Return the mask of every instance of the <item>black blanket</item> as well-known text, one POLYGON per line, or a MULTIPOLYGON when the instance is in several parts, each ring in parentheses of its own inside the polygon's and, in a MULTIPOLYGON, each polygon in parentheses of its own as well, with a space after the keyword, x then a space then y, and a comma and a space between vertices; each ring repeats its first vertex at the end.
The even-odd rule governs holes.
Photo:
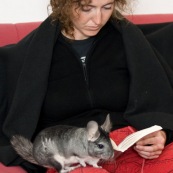
MULTIPOLYGON (((49 18, 41 24, 41 26, 32 32, 16 45, 11 45, 0 48, 0 132, 0 161, 8 165, 17 165, 23 162, 16 154, 11 147, 9 143, 9 140, 12 135, 18 133, 23 135, 31 139, 36 128, 45 94, 47 86, 53 48, 53 43, 55 42, 59 28, 58 25, 51 25, 49 18)), ((113 24, 122 34, 126 52, 129 72, 131 77, 129 101, 126 110, 123 115, 129 124, 139 129, 147 127, 154 124, 158 124, 168 129, 173 129, 173 70, 173 24, 169 23, 149 25, 144 25, 136 26, 124 20, 124 21, 115 22, 113 24)))

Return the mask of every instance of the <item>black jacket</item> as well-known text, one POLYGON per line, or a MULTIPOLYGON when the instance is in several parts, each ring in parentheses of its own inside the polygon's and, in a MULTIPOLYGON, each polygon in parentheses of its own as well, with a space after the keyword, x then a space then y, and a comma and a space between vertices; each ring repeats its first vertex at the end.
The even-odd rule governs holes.
MULTIPOLYGON (((41 109, 45 96, 47 88, 52 55, 55 42, 59 32, 59 25, 50 25, 50 20, 49 18, 41 24, 42 25, 32 32, 16 45, 11 45, 1 48, 0 49, 0 127, 2 127, 0 130, 0 161, 8 165, 19 165, 23 161, 18 157, 9 144, 10 137, 14 134, 21 134, 31 139, 36 129, 41 109)), ((167 24, 152 25, 136 26, 125 20, 121 21, 112 22, 112 25, 121 32, 125 49, 129 74, 131 79, 129 93, 129 98, 126 110, 122 116, 129 126, 131 125, 138 129, 141 129, 156 124, 160 125, 164 128, 169 129, 173 129, 172 123, 173 121, 173 87, 173 74, 172 70, 173 66, 173 59, 172 61, 173 51, 172 46, 173 41, 172 37, 173 33, 173 24, 165 23, 167 24)))

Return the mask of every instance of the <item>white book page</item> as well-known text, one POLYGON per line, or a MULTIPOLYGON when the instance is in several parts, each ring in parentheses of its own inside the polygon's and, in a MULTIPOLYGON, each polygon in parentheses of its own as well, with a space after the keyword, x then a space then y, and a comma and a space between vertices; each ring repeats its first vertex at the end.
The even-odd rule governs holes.
POLYGON ((115 150, 123 152, 133 145, 140 139, 149 134, 162 129, 162 127, 157 125, 155 125, 148 128, 144 129, 143 129, 139 131, 133 133, 128 136, 117 146, 115 142, 111 139, 111 142, 114 149, 115 150))

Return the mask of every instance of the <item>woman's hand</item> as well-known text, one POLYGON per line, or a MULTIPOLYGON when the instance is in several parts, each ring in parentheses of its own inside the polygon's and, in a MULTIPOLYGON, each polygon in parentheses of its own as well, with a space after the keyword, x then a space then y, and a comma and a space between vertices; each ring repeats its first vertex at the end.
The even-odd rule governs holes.
POLYGON ((134 145, 134 150, 136 150, 138 154, 142 157, 146 159, 151 159, 158 158, 159 156, 162 152, 164 148, 166 140, 166 133, 164 131, 160 130, 160 131, 155 132, 148 135, 143 138, 137 142, 135 146, 134 145))

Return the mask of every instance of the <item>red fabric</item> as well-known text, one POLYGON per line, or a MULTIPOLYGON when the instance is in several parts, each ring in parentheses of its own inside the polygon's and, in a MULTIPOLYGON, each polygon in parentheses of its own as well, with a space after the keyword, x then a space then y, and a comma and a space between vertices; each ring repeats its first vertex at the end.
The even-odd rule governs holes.
POLYGON ((36 28, 37 27, 38 27, 41 22, 29 22, 27 23, 10 24, 0 24, 0 46, 4 46, 4 45, 16 43, 20 40, 30 32, 36 28))
POLYGON ((0 46, 7 45, 5 44, 12 43, 16 43, 18 41, 18 37, 16 32, 15 25, 11 24, 0 24, 0 46))
POLYGON ((0 164, 0 173, 27 173, 25 170, 18 166, 10 166, 8 167, 4 165, 1 163, 0 164))
POLYGON ((171 22, 173 21, 173 14, 136 14, 134 15, 127 15, 126 17, 131 21, 134 23, 139 24, 147 24, 156 23, 171 22))
POLYGON ((21 23, 15 24, 16 30, 18 35, 18 39, 20 40, 30 32, 40 25, 41 22, 28 22, 27 24, 23 23, 21 23))
MULTIPOLYGON (((173 173, 173 143, 172 143, 168 145, 167 145, 164 150, 160 157, 156 159, 148 160, 142 158, 131 148, 126 151, 115 160, 103 163, 100 165, 104 168, 94 168, 90 166, 84 168, 82 167, 76 169, 70 172, 73 173, 173 173)), ((130 134, 133 133, 134 129, 130 127, 126 127, 112 132, 110 136, 117 144, 121 142, 124 138, 125 137, 130 134)), ((56 171, 52 169, 48 169, 47 173, 56 173, 56 171)))

